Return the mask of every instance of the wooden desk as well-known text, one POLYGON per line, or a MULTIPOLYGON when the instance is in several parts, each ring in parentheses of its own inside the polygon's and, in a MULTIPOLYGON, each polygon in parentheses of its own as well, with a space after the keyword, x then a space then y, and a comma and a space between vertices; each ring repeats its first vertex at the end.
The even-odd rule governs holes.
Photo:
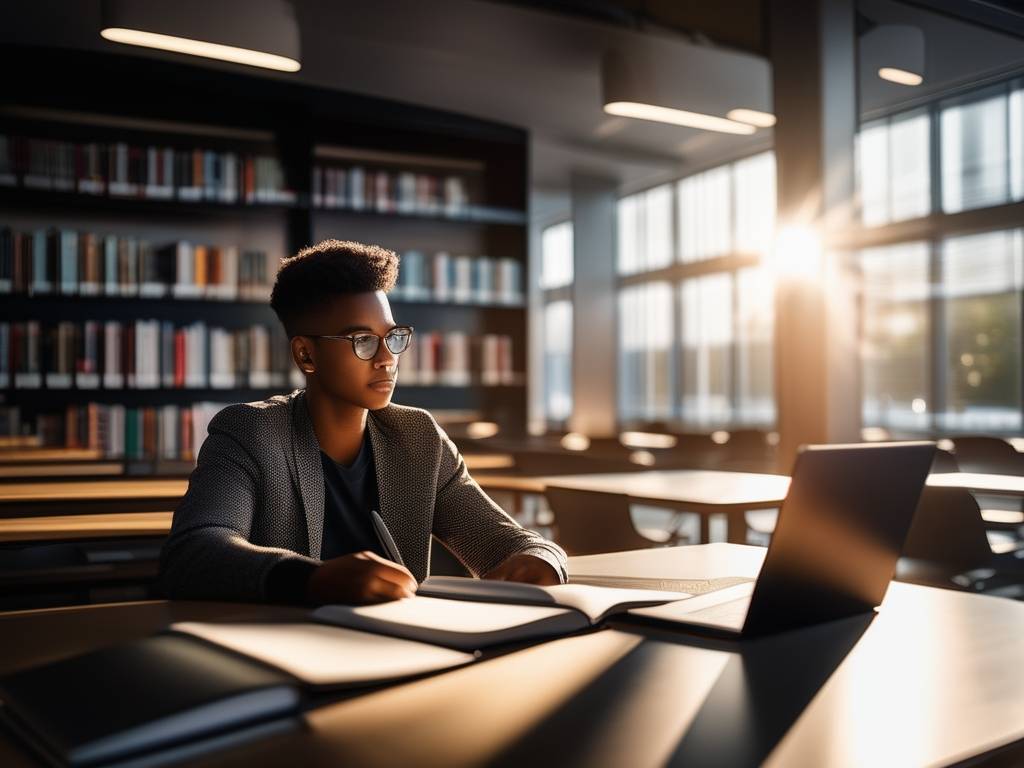
POLYGON ((948 473, 933 474, 928 477, 927 486, 962 488, 974 492, 978 492, 1014 496, 1024 496, 1024 477, 1012 475, 954 472, 948 473))
MULTIPOLYGON (((362 766, 595 765, 643 767, 668 765, 865 766, 946 765, 1005 748, 1003 765, 1020 764, 1024 747, 1024 604, 1007 600, 893 583, 879 613, 870 623, 836 622, 755 642, 723 643, 629 625, 556 640, 432 677, 329 703, 307 712, 294 730, 189 760, 189 766, 303 765, 334 766, 342 762, 362 766)), ((0 674, 125 640, 142 637, 182 619, 301 619, 302 609, 247 605, 151 602, 0 614, 0 674)), ((676 577, 754 576, 764 549, 718 544, 570 559, 570 569, 628 567, 627 576, 651 576, 666 568, 676 577)), ((0 733, 0 764, 13 768, 37 764, 5 733, 0 733)))
POLYGON ((708 519, 711 514, 725 513, 727 517, 729 542, 744 544, 746 528, 744 512, 748 510, 775 508, 781 505, 788 491, 790 480, 789 476, 706 470, 664 470, 626 473, 562 476, 539 478, 538 482, 547 486, 627 495, 631 503, 668 507, 701 515, 701 537, 703 542, 708 542, 708 519))
POLYGON ((172 511, 160 512, 127 512, 107 514, 46 516, 6 519, 0 519, 0 543, 32 541, 63 541, 113 538, 166 536, 170 533, 172 511))
POLYGON ((52 483, 31 481, 0 484, 0 518, 70 514, 103 514, 122 511, 143 512, 171 512, 187 489, 188 479, 178 478, 86 480, 78 482, 52 483))

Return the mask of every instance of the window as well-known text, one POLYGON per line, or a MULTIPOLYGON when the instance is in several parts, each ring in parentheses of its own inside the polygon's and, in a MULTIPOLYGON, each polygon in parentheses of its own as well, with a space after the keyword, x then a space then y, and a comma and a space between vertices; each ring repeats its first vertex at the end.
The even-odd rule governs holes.
POLYGON ((921 242, 864 250, 860 258, 864 287, 862 337, 862 418, 865 426, 877 426, 893 429, 927 429, 934 405, 931 401, 929 297, 930 287, 929 244, 921 242))
POLYGON ((543 316, 542 331, 542 377, 544 418, 548 421, 563 422, 571 416, 573 404, 572 393, 573 309, 570 291, 574 276, 573 265, 573 227, 571 222, 563 222, 543 229, 541 240, 541 279, 543 316))
POLYGON ((573 268, 573 227, 571 222, 565 222, 546 228, 542 233, 542 273, 540 283, 542 289, 551 289, 569 285, 573 282, 574 273, 573 268))
POLYGON ((618 248, 617 261, 619 274, 633 274, 666 266, 672 262, 672 190, 670 184, 659 187, 621 199, 618 206, 618 248))
POLYGON ((772 283, 756 268, 773 235, 775 219, 775 165, 773 152, 765 152, 684 178, 678 182, 619 200, 620 337, 619 416, 625 422, 672 420, 697 429, 742 425, 770 427, 775 421, 772 344, 774 319, 772 283), (645 280, 643 273, 661 269, 658 275, 645 280))
POLYGON ((945 238, 935 243, 915 242, 862 251, 860 258, 864 285, 862 364, 863 388, 862 413, 865 426, 879 426, 898 431, 1013 431, 1021 429, 1021 290, 1024 285, 1024 234, 1019 229, 945 238), (933 287, 932 274, 938 275, 933 287))
POLYGON ((945 339, 943 359, 946 369, 945 409, 939 425, 951 430, 1003 431, 1021 427, 1021 309, 1022 267, 1022 231, 1014 230, 987 233, 948 239, 942 244, 941 261, 945 339))
POLYGON ((931 210, 930 167, 930 118, 927 111, 916 111, 892 118, 874 121, 863 125, 857 139, 857 159, 862 221, 867 226, 877 226, 927 215, 931 210))
POLYGON ((949 105, 941 109, 942 153, 942 193, 943 211, 950 213, 1004 203, 1010 200, 1008 130, 1008 94, 999 94, 970 103, 949 105))
POLYGON ((666 282, 655 282, 631 286, 621 290, 619 298, 619 414, 623 420, 653 420, 670 418, 673 414, 673 395, 674 389, 672 359, 674 341, 671 286, 666 282))

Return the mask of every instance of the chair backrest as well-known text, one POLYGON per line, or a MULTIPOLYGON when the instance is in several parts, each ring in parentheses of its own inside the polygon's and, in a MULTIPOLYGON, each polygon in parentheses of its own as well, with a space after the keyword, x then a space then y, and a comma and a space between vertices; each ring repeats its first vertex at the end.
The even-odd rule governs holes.
POLYGON ((969 437, 958 437, 953 439, 955 457, 960 470, 966 472, 1005 474, 1024 474, 1024 457, 1011 445, 1001 438, 986 436, 973 436, 969 437))
POLYGON ((966 489, 930 487, 925 486, 902 552, 904 557, 925 561, 951 573, 964 571, 991 564, 992 557, 979 507, 973 496, 966 489))
POLYGON ((931 474, 944 473, 953 473, 961 471, 955 457, 948 451, 941 449, 936 449, 931 470, 931 474))
POLYGON ((582 555, 631 550, 652 547, 652 542, 638 534, 632 523, 627 495, 549 487, 544 492, 554 515, 557 533, 556 540, 570 555, 582 555))

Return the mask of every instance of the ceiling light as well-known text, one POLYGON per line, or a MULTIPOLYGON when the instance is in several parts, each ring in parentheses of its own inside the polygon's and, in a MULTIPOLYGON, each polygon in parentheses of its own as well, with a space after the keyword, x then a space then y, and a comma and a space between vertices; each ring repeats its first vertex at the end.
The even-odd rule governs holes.
POLYGON ((300 48, 298 28, 291 3, 286 0, 221 0, 215 4, 199 0, 176 0, 173 4, 156 0, 103 0, 101 37, 113 42, 169 51, 292 73, 300 69, 300 48))
POLYGON ((705 130, 744 135, 752 134, 756 129, 752 126, 727 119, 704 114, 647 104, 630 102, 614 102, 604 105, 604 111, 609 114, 677 125, 705 130))
POLYGON ((878 70, 878 76, 883 79, 892 82, 903 85, 912 86, 920 85, 923 81, 923 77, 919 74, 892 67, 883 67, 878 70))
POLYGON ((731 120, 752 125, 761 128, 766 128, 774 126, 776 122, 776 118, 773 114, 751 109, 741 108, 737 108, 729 111, 726 117, 731 120))
POLYGON ((917 86, 923 82, 925 67, 925 43, 923 30, 911 25, 889 24, 881 24, 870 29, 860 39, 860 57, 869 72, 874 72, 882 79, 905 86, 917 86))
POLYGON ((746 109, 760 115, 770 115, 770 71, 765 60, 750 55, 682 42, 646 41, 627 50, 608 51, 601 62, 603 110, 608 114, 736 135, 750 135, 759 127, 754 121, 741 121, 724 116, 733 104, 743 104, 746 109))

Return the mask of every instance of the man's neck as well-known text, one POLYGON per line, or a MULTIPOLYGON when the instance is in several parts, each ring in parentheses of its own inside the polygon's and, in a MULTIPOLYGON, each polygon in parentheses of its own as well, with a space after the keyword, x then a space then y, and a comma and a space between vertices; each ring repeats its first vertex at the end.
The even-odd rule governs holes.
POLYGON ((315 386, 307 386, 306 395, 307 405, 316 437, 322 451, 339 464, 350 465, 358 455, 366 429, 367 409, 344 402, 340 402, 331 398, 315 386))

